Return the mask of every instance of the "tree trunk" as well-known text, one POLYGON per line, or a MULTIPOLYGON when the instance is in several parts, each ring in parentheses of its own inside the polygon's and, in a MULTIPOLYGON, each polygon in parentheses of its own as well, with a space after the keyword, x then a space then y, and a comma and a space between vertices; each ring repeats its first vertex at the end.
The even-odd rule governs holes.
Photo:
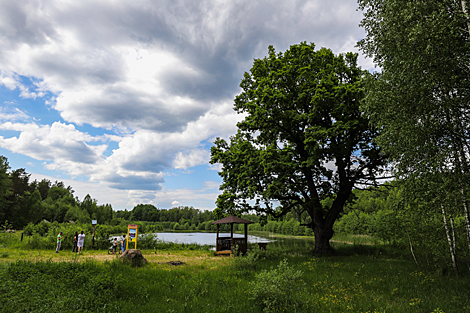
POLYGON ((467 9, 466 4, 464 0, 461 1, 462 6, 462 10, 466 18, 467 30, 469 33, 470 35, 470 19, 467 9))
POLYGON ((314 230, 315 246, 313 252, 314 255, 322 255, 329 254, 333 253, 333 249, 330 245, 329 241, 332 237, 333 236, 333 232, 332 227, 329 227, 325 226, 321 227, 315 226, 314 230))
POLYGON ((408 237, 410 246, 410 250, 414 260, 417 266, 419 266, 419 265, 416 258, 414 253, 412 244, 411 239, 407 230, 405 230, 406 233, 408 237))
POLYGON ((441 209, 442 211, 445 229, 449 247, 450 253, 451 255, 452 265, 455 273, 458 274, 458 270, 457 268, 455 251, 453 247, 454 247, 450 234, 450 233, 447 222, 446 213, 444 208, 441 204, 441 209))

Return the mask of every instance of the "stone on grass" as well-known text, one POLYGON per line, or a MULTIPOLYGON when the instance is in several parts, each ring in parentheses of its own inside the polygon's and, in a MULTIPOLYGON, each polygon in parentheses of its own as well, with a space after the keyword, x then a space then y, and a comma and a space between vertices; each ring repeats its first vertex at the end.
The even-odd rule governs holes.
POLYGON ((120 259, 125 263, 129 263, 133 266, 142 266, 148 263, 148 262, 143 256, 140 250, 138 249, 128 249, 121 254, 120 259))

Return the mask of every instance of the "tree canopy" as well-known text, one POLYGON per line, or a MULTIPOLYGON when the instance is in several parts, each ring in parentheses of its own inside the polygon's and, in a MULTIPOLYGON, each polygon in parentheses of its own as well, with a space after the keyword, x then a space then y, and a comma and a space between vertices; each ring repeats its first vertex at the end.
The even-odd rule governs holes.
POLYGON ((262 59, 255 59, 250 72, 246 72, 240 85, 242 92, 235 98, 234 110, 246 117, 237 125, 238 131, 228 142, 218 137, 211 151, 211 163, 219 163, 223 166, 219 174, 223 178, 222 193, 217 200, 217 210, 234 214, 255 210, 262 215, 280 216, 295 208, 305 211, 309 214, 315 235, 315 253, 327 253, 331 251, 329 241, 333 234, 332 227, 356 185, 374 184, 385 163, 385 157, 373 141, 378 132, 369 127, 369 122, 360 109, 360 103, 364 95, 363 78, 368 74, 357 66, 357 54, 350 53, 335 56, 331 50, 324 48, 315 51, 315 46, 304 42, 290 47, 285 53, 277 53, 271 45, 268 56, 262 59), (280 210, 275 208, 276 201, 282 205, 280 210))
POLYGON ((446 221, 450 216, 450 223, 453 228, 452 216, 458 216, 460 211, 464 212, 468 245, 470 249, 470 220, 468 206, 469 199, 470 165, 469 159, 470 149, 470 50, 470 21, 468 13, 468 0, 420 1, 390 0, 360 0, 359 4, 364 13, 364 18, 361 24, 366 30, 366 37, 359 42, 359 47, 381 67, 381 72, 375 74, 370 84, 364 107, 375 126, 381 129, 381 135, 376 139, 382 148, 390 154, 398 177, 405 179, 409 189, 415 191, 414 197, 422 202, 424 198, 433 205, 426 207, 442 213, 452 255, 455 256, 455 243, 451 243, 450 232, 446 221), (423 186, 429 187, 423 191, 423 186))
POLYGON ((375 75, 367 95, 365 108, 376 126, 383 130, 377 140, 394 159, 399 174, 407 176, 413 173, 426 172, 431 168, 456 166, 459 159, 468 154, 470 95, 470 39, 470 22, 464 10, 465 1, 455 0, 417 2, 400 0, 360 0, 359 4, 364 13, 364 18, 361 24, 365 29, 367 36, 359 42, 359 47, 383 70, 375 75))

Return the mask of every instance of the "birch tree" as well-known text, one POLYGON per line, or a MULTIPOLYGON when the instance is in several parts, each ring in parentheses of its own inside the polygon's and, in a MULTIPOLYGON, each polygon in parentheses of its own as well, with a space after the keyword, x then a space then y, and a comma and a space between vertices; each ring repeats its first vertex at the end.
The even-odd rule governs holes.
POLYGON ((470 250, 470 222, 468 209, 470 173, 469 161, 470 145, 470 22, 468 12, 468 0, 418 1, 396 0, 359 0, 359 7, 365 13, 361 25, 366 31, 366 37, 357 44, 365 54, 373 59, 380 70, 371 81, 364 107, 375 126, 381 128, 381 134, 376 141, 391 155, 398 177, 403 178, 421 177, 425 172, 452 174, 453 187, 460 192, 459 207, 465 218, 468 247, 470 250))

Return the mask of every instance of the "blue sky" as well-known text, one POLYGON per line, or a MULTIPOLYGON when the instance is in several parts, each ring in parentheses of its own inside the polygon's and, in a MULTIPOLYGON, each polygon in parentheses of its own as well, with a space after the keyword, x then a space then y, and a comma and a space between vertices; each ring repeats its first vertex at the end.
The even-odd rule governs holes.
MULTIPOLYGON (((327 47, 338 53, 357 51, 355 43, 365 35, 358 25, 361 18, 355 1, 343 0, 321 1, 253 1, 247 0, 225 1, 182 1, 177 0, 157 1, 84 0, 80 1, 7 1, 0 2, 0 155, 6 156, 12 169, 25 168, 33 179, 60 180, 73 187, 80 200, 88 193, 101 204, 110 203, 115 210, 130 209, 140 203, 150 203, 160 208, 186 205, 201 209, 214 209, 221 181, 217 173, 218 165, 209 165, 211 144, 216 137, 228 138, 236 132, 236 123, 244 117, 233 112, 232 105, 244 72, 250 69, 254 58, 264 58, 270 44, 278 51, 284 51, 291 45, 303 41, 314 42, 318 48, 327 47)), ((360 64, 367 69, 373 68, 371 60, 360 57, 360 64)))

